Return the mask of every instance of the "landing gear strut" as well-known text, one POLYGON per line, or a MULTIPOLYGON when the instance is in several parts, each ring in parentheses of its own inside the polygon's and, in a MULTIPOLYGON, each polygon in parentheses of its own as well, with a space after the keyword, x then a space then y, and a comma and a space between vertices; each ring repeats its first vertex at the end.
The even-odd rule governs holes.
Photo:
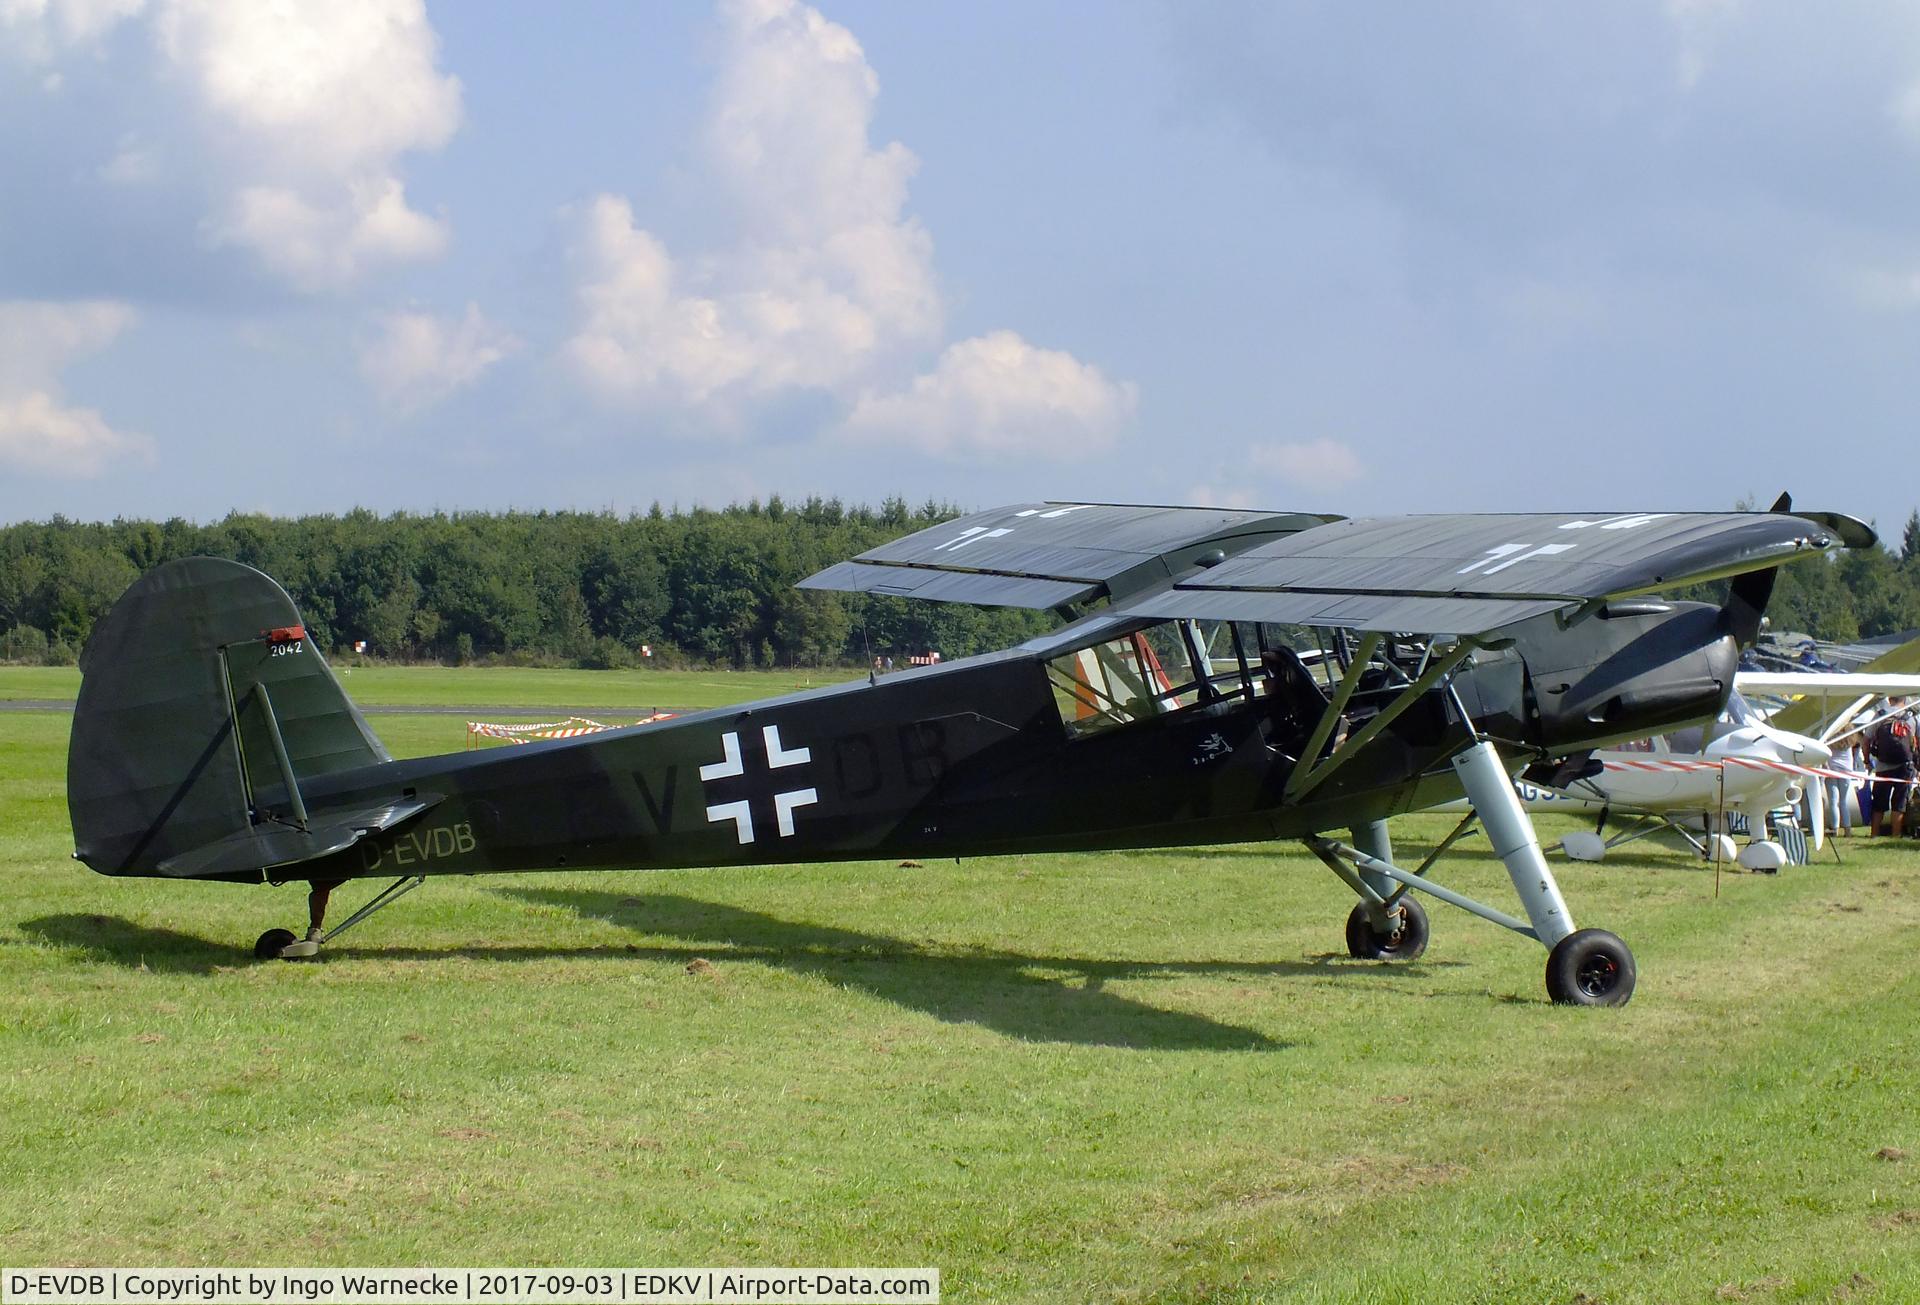
POLYGON ((315 956, 325 944, 425 882, 425 875, 399 878, 329 932, 324 930, 324 919, 331 893, 342 881, 314 881, 309 897, 310 927, 304 939, 283 928, 271 929, 263 933, 256 942, 254 952, 257 959, 301 959, 315 956))
POLYGON ((1493 745, 1483 739, 1462 751, 1452 762, 1474 810, 1415 871, 1405 870, 1387 858, 1318 835, 1306 840, 1307 846, 1362 898, 1348 922, 1349 952, 1357 957, 1410 958, 1424 949, 1427 934, 1424 914, 1412 925, 1410 889, 1418 890, 1544 944, 1549 950, 1546 990, 1556 1004, 1614 1006, 1626 1004, 1632 994, 1637 973, 1631 952, 1617 936, 1600 930, 1578 930, 1539 845, 1538 839, 1493 745), (1494 850, 1505 866, 1527 917, 1521 920, 1432 881, 1425 875, 1441 854, 1467 832, 1476 818, 1484 824, 1494 850), (1408 924, 1401 926, 1408 943, 1392 944, 1395 913, 1408 924))

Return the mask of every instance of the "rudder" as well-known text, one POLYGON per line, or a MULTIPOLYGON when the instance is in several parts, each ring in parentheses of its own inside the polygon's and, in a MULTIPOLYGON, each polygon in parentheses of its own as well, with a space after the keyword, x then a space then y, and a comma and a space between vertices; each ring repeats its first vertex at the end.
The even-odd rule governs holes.
MULTIPOLYGON (((296 781, 391 759, 342 690, 288 595, 275 581, 251 567, 215 558, 189 558, 165 564, 135 582, 96 626, 81 660, 83 678, 76 707, 68 763, 68 797, 77 857, 98 872, 119 875, 162 875, 162 862, 254 828, 287 823, 295 798, 283 779, 289 767, 296 781)), ((258 871, 221 877, 259 879, 258 871)))

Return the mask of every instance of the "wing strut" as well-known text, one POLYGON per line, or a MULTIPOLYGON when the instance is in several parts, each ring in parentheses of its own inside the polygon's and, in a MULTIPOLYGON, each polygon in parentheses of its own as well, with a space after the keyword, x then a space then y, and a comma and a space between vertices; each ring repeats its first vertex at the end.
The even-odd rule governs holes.
POLYGON ((1366 665, 1366 659, 1381 636, 1370 633, 1348 668, 1339 688, 1316 726, 1310 742, 1283 791, 1283 801, 1298 802, 1344 764, 1433 687, 1442 681, 1478 646, 1473 640, 1463 638, 1441 657, 1431 660, 1424 671, 1364 726, 1346 740, 1334 753, 1310 768, 1308 764, 1331 731, 1366 665))

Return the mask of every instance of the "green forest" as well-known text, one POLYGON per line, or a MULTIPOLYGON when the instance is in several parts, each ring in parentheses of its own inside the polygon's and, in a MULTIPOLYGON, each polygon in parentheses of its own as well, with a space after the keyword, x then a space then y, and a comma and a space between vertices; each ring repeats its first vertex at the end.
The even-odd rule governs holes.
MULTIPOLYGON (((1008 645, 1049 627, 1051 614, 795 590, 795 581, 884 541, 960 515, 959 507, 931 502, 915 508, 894 497, 876 509, 814 498, 794 507, 777 498, 719 509, 662 510, 626 516, 575 512, 350 513, 283 518, 235 513, 216 523, 52 520, 0 526, 0 659, 58 664, 75 661, 97 619, 139 574, 170 559, 203 554, 228 558, 262 569, 288 588, 319 646, 341 653, 364 640, 370 656, 393 661, 484 662, 618 667, 636 664, 643 646, 654 649, 653 665, 728 664, 736 667, 846 664, 937 651, 949 658, 1008 645)), ((1920 627, 1920 512, 1896 538, 1878 547, 1784 568, 1770 609, 1772 626, 1841 642, 1920 627)))
POLYGON ((235 513, 211 525, 180 520, 85 523, 62 519, 0 526, 0 658, 71 664, 97 620, 138 575, 169 560, 195 555, 228 558, 259 568, 287 588, 319 646, 340 653, 362 640, 376 659, 464 664, 489 661, 609 668, 637 664, 642 646, 654 650, 650 664, 825 665, 936 651, 949 658, 1015 642, 1052 625, 1051 615, 795 590, 795 581, 883 542, 960 515, 960 508, 930 502, 916 509, 893 497, 876 509, 815 498, 791 507, 777 498, 716 510, 653 510, 629 516, 575 512, 349 513, 285 518, 235 513))

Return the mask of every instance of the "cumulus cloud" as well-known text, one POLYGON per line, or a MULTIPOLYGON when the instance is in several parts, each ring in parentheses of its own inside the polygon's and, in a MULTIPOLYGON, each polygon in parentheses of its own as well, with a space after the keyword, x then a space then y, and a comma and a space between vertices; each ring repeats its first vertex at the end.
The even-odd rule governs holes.
POLYGON ((721 256, 684 265, 637 222, 626 199, 603 194, 586 206, 577 231, 579 326, 566 351, 578 374, 597 392, 610 398, 699 403, 730 387, 754 394, 793 387, 834 390, 861 376, 886 352, 937 340, 943 310, 931 266, 931 241, 919 223, 902 212, 916 159, 898 142, 875 149, 868 137, 879 82, 852 33, 791 0, 759 0, 723 8, 727 55, 701 142, 703 170, 740 230, 740 245, 721 256))
MULTIPOLYGON (((13 47, 31 63, 47 63, 68 49, 92 44, 117 24, 144 9, 146 0, 0 0, 0 31, 11 36, 13 47)), ((47 88, 57 89, 57 79, 47 88)))
POLYGON ((215 144, 236 166, 237 180, 208 225, 213 239, 245 247, 299 289, 319 290, 350 282, 372 265, 437 256, 447 244, 446 224, 409 207, 396 167, 400 155, 441 148, 461 121, 461 85, 436 69, 437 41, 419 0, 338 0, 316 5, 227 4, 214 0, 164 0, 155 22, 159 47, 171 66, 187 74, 215 144))
POLYGON ((521 342, 509 332, 487 320, 476 303, 469 303, 463 316, 453 319, 413 310, 394 311, 378 318, 376 335, 360 344, 359 358, 361 372, 387 405, 405 412, 429 406, 476 382, 489 368, 518 349, 521 342))
POLYGON ((111 301, 68 302, 0 301, 0 465, 49 475, 85 477, 98 475, 129 459, 151 460, 153 446, 145 436, 115 431, 98 411, 64 403, 58 374, 72 358, 104 348, 134 320, 130 307, 111 301))
POLYGON ((1035 347, 1014 332, 1002 330, 954 344, 943 353, 933 371, 915 378, 903 391, 862 396, 846 421, 845 432, 856 439, 893 441, 933 455, 959 460, 976 460, 1018 455, 1027 458, 1066 461, 1109 447, 1135 408, 1135 386, 1111 381, 1095 366, 1079 362, 1067 353, 1035 347))
MULTIPOLYGON (((437 257, 448 245, 447 223, 410 205, 398 168, 403 155, 441 148, 458 128, 462 115, 460 82, 436 69, 437 41, 420 0, 330 0, 323 4, 231 3, 207 0, 0 0, 0 26, 31 59, 46 62, 99 42, 115 25, 144 12, 158 66, 158 96, 182 89, 191 107, 201 173, 211 188, 202 233, 209 244, 247 250, 276 278, 307 292, 342 289, 378 266, 437 257)), ((96 175, 120 184, 157 179, 160 160, 131 135, 96 175)))
POLYGON ((1304 442, 1256 444, 1249 451, 1249 462, 1254 470, 1275 475, 1290 483, 1313 489, 1327 490, 1353 482, 1364 475, 1364 468, 1358 456, 1348 445, 1329 437, 1304 442))
POLYGON ((929 233, 904 210, 917 159, 898 141, 877 147, 869 137, 880 83, 853 34, 796 0, 739 0, 722 6, 724 53, 710 112, 699 138, 699 169, 738 237, 732 248, 680 258, 639 221, 626 198, 601 194, 575 215, 578 327, 563 351, 575 374, 602 399, 637 404, 704 405, 799 391, 822 392, 852 406, 843 430, 858 439, 912 427, 919 448, 954 458, 996 451, 1046 454, 1053 439, 1104 446, 1133 408, 1133 391, 1064 353, 1035 348, 1008 330, 951 345, 928 374, 906 381, 911 362, 941 344, 944 314, 929 233))

